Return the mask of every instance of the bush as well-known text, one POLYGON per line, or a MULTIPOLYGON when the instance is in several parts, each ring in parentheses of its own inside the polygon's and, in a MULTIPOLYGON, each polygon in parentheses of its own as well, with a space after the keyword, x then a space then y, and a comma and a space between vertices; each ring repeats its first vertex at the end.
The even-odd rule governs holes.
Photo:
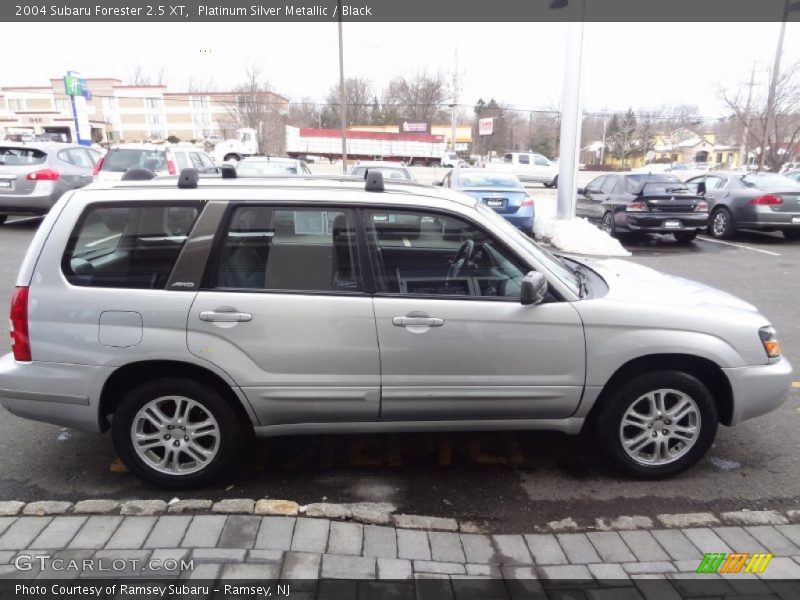
POLYGON ((176 144, 180 142, 180 140, 177 136, 173 135, 169 135, 171 136, 168 136, 166 141, 167 141, 172 144, 176 144))

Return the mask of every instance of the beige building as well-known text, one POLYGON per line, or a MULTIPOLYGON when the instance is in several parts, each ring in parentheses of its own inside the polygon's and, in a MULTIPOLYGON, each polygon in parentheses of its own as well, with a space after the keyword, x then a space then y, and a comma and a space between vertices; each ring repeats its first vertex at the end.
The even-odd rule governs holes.
MULTIPOLYGON (((163 140, 173 135, 183 141, 200 140, 209 135, 230 136, 236 126, 236 113, 239 99, 234 92, 168 92, 166 85, 130 86, 115 78, 87 78, 86 83, 92 97, 86 103, 92 138, 94 142, 163 140)), ((0 136, 27 133, 52 133, 65 135, 67 140, 76 139, 70 97, 65 94, 63 78, 51 78, 49 86, 0 86, 0 136)), ((263 101, 277 106, 278 112, 285 113, 288 109, 288 98, 269 92, 263 92, 263 101)))

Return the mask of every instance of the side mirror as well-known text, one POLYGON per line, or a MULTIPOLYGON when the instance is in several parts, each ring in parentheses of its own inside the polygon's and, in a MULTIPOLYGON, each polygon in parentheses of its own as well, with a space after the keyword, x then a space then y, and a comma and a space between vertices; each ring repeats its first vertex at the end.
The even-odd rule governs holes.
POLYGON ((578 187, 576 191, 577 194, 580 195, 584 195, 586 190, 582 187, 578 187))
POLYGON ((521 286, 520 301, 522 305, 533 305, 540 304, 544 299, 548 290, 548 285, 546 280, 542 274, 536 271, 532 271, 524 276, 521 286))

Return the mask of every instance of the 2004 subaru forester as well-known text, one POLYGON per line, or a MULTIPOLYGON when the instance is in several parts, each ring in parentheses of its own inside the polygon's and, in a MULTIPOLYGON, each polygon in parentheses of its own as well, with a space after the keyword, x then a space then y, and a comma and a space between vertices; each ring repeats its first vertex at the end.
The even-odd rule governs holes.
POLYGON ((555 257, 476 200, 451 191, 407 183, 384 183, 379 174, 369 174, 366 181, 347 178, 201 179, 189 169, 176 178, 86 188, 64 196, 41 224, 21 268, 11 308, 12 353, 0 358, 0 400, 15 415, 90 431, 111 429, 117 451, 132 472, 149 481, 171 487, 199 486, 231 468, 249 431, 264 435, 391 431, 551 429, 574 434, 590 427, 616 466, 637 477, 652 478, 679 473, 700 459, 712 444, 719 423, 732 425, 775 409, 785 399, 792 373, 768 321, 752 306, 726 293, 622 261, 555 257))

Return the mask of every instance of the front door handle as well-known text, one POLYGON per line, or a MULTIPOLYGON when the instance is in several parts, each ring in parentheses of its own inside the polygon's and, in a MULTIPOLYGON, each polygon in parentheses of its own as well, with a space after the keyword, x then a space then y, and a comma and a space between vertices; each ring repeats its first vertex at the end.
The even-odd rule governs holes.
POLYGON ((397 317, 393 317, 392 321, 394 326, 409 327, 438 327, 443 326, 444 322, 442 318, 422 317, 403 317, 399 316, 397 317))
POLYGON ((247 322, 252 320, 252 315, 248 313, 234 312, 202 311, 199 316, 200 320, 208 322, 247 322))

